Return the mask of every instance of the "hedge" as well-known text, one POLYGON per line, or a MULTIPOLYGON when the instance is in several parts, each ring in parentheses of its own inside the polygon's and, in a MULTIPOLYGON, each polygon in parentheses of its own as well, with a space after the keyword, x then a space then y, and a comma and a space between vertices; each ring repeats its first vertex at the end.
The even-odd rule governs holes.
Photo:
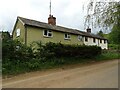
POLYGON ((72 45, 57 43, 49 42, 44 45, 39 45, 37 49, 37 52, 40 52, 37 54, 41 56, 39 57, 51 58, 56 57, 54 58, 67 57, 69 58, 70 57, 74 57, 87 58, 92 58, 100 54, 101 54, 101 47, 95 46, 78 45, 72 45))

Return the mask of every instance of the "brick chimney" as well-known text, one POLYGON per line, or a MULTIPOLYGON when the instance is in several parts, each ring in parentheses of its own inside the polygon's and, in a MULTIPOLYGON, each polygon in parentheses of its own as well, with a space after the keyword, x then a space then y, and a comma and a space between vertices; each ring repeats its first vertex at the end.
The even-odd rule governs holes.
POLYGON ((53 17, 53 15, 49 15, 48 20, 48 24, 55 25, 56 25, 56 17, 53 17))
POLYGON ((87 28, 86 31, 86 32, 91 33, 91 28, 87 28))

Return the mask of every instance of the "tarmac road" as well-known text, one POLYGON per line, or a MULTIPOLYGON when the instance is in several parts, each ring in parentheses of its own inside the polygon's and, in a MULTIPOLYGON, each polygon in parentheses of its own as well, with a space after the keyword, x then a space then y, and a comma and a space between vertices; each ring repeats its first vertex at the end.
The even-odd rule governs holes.
POLYGON ((118 60, 112 60, 108 61, 99 63, 95 63, 82 66, 77 66, 73 68, 65 69, 60 69, 52 70, 44 72, 34 72, 23 75, 21 75, 8 79, 3 79, 2 83, 3 83, 2 87, 5 88, 118 88, 118 60))

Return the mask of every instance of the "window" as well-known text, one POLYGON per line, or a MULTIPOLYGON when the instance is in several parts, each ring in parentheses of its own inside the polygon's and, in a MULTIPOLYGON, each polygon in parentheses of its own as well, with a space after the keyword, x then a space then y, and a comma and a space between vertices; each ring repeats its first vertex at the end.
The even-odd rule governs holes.
POLYGON ((96 41, 96 39, 94 37, 93 40, 94 44, 96 41))
POLYGON ((66 33, 65 32, 64 38, 66 39, 70 39, 70 34, 66 33))
POLYGON ((87 42, 88 41, 88 37, 85 37, 85 41, 87 42))
POLYGON ((50 30, 44 30, 43 32, 43 36, 50 37, 54 36, 52 35, 52 31, 50 30))
POLYGON ((83 37, 80 35, 78 35, 78 39, 79 41, 83 41, 83 37))
POLYGON ((107 40, 104 40, 104 44, 107 43, 107 40))
POLYGON ((20 29, 17 29, 16 34, 16 36, 20 36, 20 29))
POLYGON ((100 38, 100 43, 102 43, 102 40, 100 38))

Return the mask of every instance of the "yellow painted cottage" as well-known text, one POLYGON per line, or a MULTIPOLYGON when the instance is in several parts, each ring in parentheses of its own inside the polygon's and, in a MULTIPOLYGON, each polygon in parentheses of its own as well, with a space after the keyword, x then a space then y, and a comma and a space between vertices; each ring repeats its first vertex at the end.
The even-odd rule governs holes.
POLYGON ((108 46, 107 39, 104 38, 91 33, 91 29, 87 29, 87 32, 85 32, 78 30, 64 27, 56 25, 56 19, 53 15, 49 15, 48 22, 48 23, 41 22, 34 20, 28 19, 21 17, 17 17, 17 19, 12 33, 13 37, 13 39, 18 39, 23 43, 26 45, 30 45, 33 41, 42 41, 43 43, 50 42, 58 43, 60 42, 64 44, 71 44, 84 45, 82 44, 87 45, 95 45, 99 46, 103 49, 108 49, 107 44, 108 46))

